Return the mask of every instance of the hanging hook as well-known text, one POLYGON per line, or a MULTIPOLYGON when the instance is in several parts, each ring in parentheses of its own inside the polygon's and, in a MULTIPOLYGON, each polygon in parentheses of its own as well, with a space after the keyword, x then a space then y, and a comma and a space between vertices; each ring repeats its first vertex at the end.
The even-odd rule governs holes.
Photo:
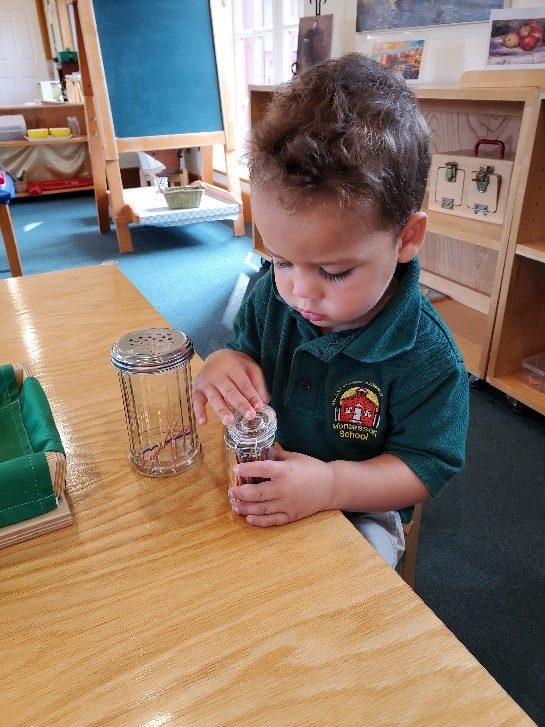
POLYGON ((316 2, 315 13, 317 16, 321 15, 321 4, 327 2, 327 0, 309 0, 309 1, 312 6, 313 2, 316 2))

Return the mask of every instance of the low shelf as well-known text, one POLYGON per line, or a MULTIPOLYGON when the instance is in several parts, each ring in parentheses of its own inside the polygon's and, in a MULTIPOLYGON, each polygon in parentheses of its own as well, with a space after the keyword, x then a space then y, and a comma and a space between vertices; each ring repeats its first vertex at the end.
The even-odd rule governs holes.
POLYGON ((489 337, 488 329, 490 324, 488 316, 476 310, 456 301, 450 298, 433 303, 434 307, 450 329, 463 356, 466 369, 471 373, 481 378, 485 376, 485 364, 488 353, 486 342, 489 337))
POLYGON ((535 260, 539 262, 545 263, 545 240, 536 241, 537 242, 519 243, 516 247, 516 254, 520 256, 535 260))
POLYGON ((504 393, 522 403, 541 414, 545 415, 545 393, 540 392, 526 384, 523 380, 522 370, 518 370, 502 376, 492 376, 487 379, 490 384, 504 393))

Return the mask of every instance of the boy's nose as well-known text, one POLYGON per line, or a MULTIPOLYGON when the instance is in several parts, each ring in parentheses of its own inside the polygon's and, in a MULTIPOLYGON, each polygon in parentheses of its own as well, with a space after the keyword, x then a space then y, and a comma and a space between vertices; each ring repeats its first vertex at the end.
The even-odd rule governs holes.
POLYGON ((293 295, 304 300, 316 300, 319 296, 319 287, 317 282, 313 278, 313 276, 303 272, 298 272, 294 274, 293 283, 293 295))

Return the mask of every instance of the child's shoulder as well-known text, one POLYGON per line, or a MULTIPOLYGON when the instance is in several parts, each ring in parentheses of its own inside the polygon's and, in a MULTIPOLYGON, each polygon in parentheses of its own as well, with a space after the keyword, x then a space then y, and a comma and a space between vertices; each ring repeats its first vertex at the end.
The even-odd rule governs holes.
POLYGON ((423 298, 421 308, 421 314, 418 335, 425 350, 431 348, 441 350, 444 354, 452 356, 456 360, 462 360, 462 356, 458 348, 451 332, 447 325, 433 305, 427 300, 423 298))

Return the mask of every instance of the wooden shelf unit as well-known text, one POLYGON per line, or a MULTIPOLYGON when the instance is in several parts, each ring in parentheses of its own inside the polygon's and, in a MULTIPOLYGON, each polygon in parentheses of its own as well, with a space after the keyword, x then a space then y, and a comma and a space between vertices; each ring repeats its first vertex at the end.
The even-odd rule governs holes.
MULTIPOLYGON (((513 215, 520 186, 525 184, 528 174, 528 146, 535 133, 535 114, 536 90, 531 88, 418 87, 414 89, 430 129, 433 152, 459 152, 472 150, 478 138, 501 139, 505 144, 506 156, 515 160, 508 195, 504 223, 500 224, 428 210, 427 194, 423 207, 428 213, 429 219, 427 239, 419 254, 422 270, 422 281, 452 297, 457 316, 444 315, 462 352, 467 370, 482 379, 486 378, 502 279, 511 232, 513 215)), ((445 308, 437 305, 442 314, 445 308)))
MULTIPOLYGON (((39 103, 17 106, 0 106, 0 115, 21 114, 25 119, 27 129, 34 128, 67 127, 67 116, 76 116, 81 132, 79 136, 68 138, 59 138, 55 140, 48 139, 29 141, 27 139, 5 140, 0 141, 0 149, 13 148, 18 148, 22 149, 47 145, 53 147, 57 146, 61 147, 67 144, 88 143, 84 109, 83 104, 64 103, 56 104, 40 104, 39 103)), ((42 194, 54 194, 94 189, 92 186, 67 188, 42 192, 42 194)), ((25 192, 17 192, 17 198, 31 196, 25 192)))
POLYGON ((543 236, 545 228, 545 91, 538 89, 533 90, 537 96, 534 110, 535 126, 533 133, 526 141, 528 170, 518 188, 500 294, 487 378, 490 383, 510 396, 545 415, 545 394, 529 386, 524 382, 522 372, 522 359, 545 351, 545 240, 543 236))

